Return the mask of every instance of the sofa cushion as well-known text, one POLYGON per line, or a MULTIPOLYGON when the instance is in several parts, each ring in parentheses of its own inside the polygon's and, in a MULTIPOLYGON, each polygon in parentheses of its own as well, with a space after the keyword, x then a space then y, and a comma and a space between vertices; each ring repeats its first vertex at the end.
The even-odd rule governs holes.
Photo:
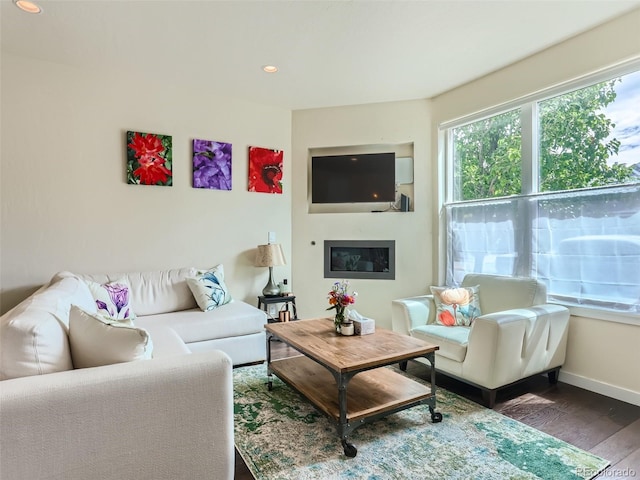
POLYGON ((69 320, 69 341, 72 360, 74 368, 86 368, 151 358, 153 349, 153 343, 147 331, 141 328, 131 326, 116 320, 111 320, 99 314, 90 314, 72 304, 70 311, 69 320))
POLYGON ((224 272, 223 265, 219 265, 207 271, 197 271, 195 276, 186 278, 187 283, 198 305, 202 311, 210 311, 233 300, 224 281, 224 272))
POLYGON ((76 277, 70 276, 56 279, 33 294, 0 318, 0 380, 49 373, 73 369, 67 334, 69 313, 72 304, 77 305, 86 310, 95 313, 96 307, 92 296, 86 284, 76 277))
POLYGON ((458 362, 463 362, 466 356, 470 327, 460 326, 447 326, 435 324, 430 324, 417 327, 411 330, 411 335, 433 344, 437 345, 441 348, 436 353, 442 356, 458 362))
POLYGON ((197 304, 186 282, 186 278, 195 276, 197 269, 190 267, 186 268, 144 272, 84 275, 77 275, 85 281, 93 281, 99 283, 104 283, 116 281, 120 279, 127 281, 131 288, 131 296, 130 300, 137 316, 153 315, 196 308, 197 304))
POLYGON ((159 325, 169 327, 176 331, 185 343, 190 343, 222 338, 253 334, 263 332, 267 319, 265 312, 244 302, 237 300, 205 313, 199 309, 155 315, 137 317, 135 324, 143 328, 159 325))
POLYGON ((546 288, 544 284, 534 278, 501 276, 486 274, 466 274, 461 285, 467 287, 475 285, 480 285, 481 294, 480 297, 480 305, 483 315, 517 308, 525 308, 546 303, 546 288))
POLYGON ((164 357, 183 355, 187 355, 192 353, 191 351, 184 342, 173 329, 168 327, 151 325, 145 327, 153 342, 153 359, 164 357))
POLYGON ((135 320, 135 315, 130 300, 130 294, 131 288, 126 280, 123 278, 116 281, 102 284, 91 281, 86 282, 96 302, 97 313, 103 316, 116 320, 135 320))
POLYGON ((443 287, 430 287, 436 307, 436 313, 435 320, 437 324, 448 326, 469 326, 477 317, 481 315, 479 295, 479 286, 461 287, 457 288, 443 287))

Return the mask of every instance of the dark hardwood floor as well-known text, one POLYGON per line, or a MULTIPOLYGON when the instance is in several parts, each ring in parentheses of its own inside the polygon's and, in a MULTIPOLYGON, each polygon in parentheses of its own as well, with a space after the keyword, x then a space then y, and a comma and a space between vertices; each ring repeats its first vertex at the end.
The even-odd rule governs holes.
MULTIPOLYGON (((549 384, 546 376, 539 375, 526 382, 499 391, 494 410, 608 460, 612 463, 597 479, 640 479, 640 406, 633 405, 560 382, 554 385, 549 384)), ((475 402, 482 403, 481 390, 439 374, 436 380, 437 385, 475 402)), ((235 480, 254 480, 252 475, 236 451, 235 480)), ((428 367, 420 363, 411 361, 406 370, 414 375, 428 380, 430 376, 428 367)), ((298 354, 294 349, 277 342, 272 349, 273 358, 282 358, 298 354)))

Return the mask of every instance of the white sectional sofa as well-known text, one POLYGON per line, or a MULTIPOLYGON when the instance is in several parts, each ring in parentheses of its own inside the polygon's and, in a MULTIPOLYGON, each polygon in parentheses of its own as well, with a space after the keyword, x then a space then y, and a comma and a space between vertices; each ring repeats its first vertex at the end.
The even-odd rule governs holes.
POLYGON ((265 313, 237 299, 208 312, 200 311, 185 280, 196 271, 191 268, 164 271, 108 275, 77 275, 67 272, 59 273, 45 286, 0 318, 0 479, 176 479, 233 478, 234 466, 232 365, 265 360, 265 313), (130 330, 149 341, 140 342, 145 353, 153 348, 151 359, 74 369, 75 334, 70 335, 69 312, 95 312, 95 301, 87 286, 87 279, 102 283, 124 278, 130 284, 130 302, 137 316, 130 330))
MULTIPOLYGON (((131 287, 132 304, 136 314, 136 325, 148 329, 167 327, 175 331, 192 353, 216 350, 222 350, 230 356, 234 366, 244 364, 264 361, 266 357, 266 337, 264 326, 267 322, 266 313, 242 301, 234 300, 211 311, 204 312, 199 308, 185 280, 203 269, 184 268, 165 271, 101 275, 79 275, 80 279, 103 283, 125 279, 131 287)), ((73 275, 65 271, 53 278, 73 275)))

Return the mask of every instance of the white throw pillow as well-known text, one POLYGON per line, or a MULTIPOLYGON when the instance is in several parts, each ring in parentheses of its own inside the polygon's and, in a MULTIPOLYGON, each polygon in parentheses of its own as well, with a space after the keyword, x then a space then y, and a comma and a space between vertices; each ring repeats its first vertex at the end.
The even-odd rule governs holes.
POLYGON ((95 303, 87 285, 80 278, 72 277, 54 277, 50 283, 36 292, 0 318, 0 380, 64 371, 73 369, 68 338, 69 315, 71 304, 79 305, 84 309, 95 312, 95 303))
POLYGON ((123 278, 117 281, 103 284, 96 283, 88 280, 87 284, 95 300, 98 314, 116 320, 132 320, 136 318, 130 303, 131 288, 126 280, 123 278))
POLYGON ((223 265, 220 264, 207 271, 197 271, 195 277, 190 277, 186 279, 188 285, 192 292, 194 297, 202 311, 210 311, 233 300, 224 281, 224 274, 223 265))
POLYGON ((144 329, 133 327, 122 322, 112 321, 101 315, 87 313, 76 306, 72 304, 69 319, 69 340, 72 360, 74 368, 85 368, 152 358, 153 344, 148 332, 144 329))

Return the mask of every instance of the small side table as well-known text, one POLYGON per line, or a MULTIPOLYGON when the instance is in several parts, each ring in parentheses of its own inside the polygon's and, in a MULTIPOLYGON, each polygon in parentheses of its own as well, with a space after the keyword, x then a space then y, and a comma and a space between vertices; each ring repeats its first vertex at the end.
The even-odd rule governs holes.
MULTIPOLYGON (((258 296, 258 308, 263 310, 268 313, 268 305, 273 304, 278 304, 283 303, 292 305, 293 312, 293 316, 292 320, 298 320, 295 299, 295 295, 281 295, 279 296, 268 297, 266 296, 258 296)), ((269 322, 277 322, 280 321, 276 318, 270 318, 269 322)))

